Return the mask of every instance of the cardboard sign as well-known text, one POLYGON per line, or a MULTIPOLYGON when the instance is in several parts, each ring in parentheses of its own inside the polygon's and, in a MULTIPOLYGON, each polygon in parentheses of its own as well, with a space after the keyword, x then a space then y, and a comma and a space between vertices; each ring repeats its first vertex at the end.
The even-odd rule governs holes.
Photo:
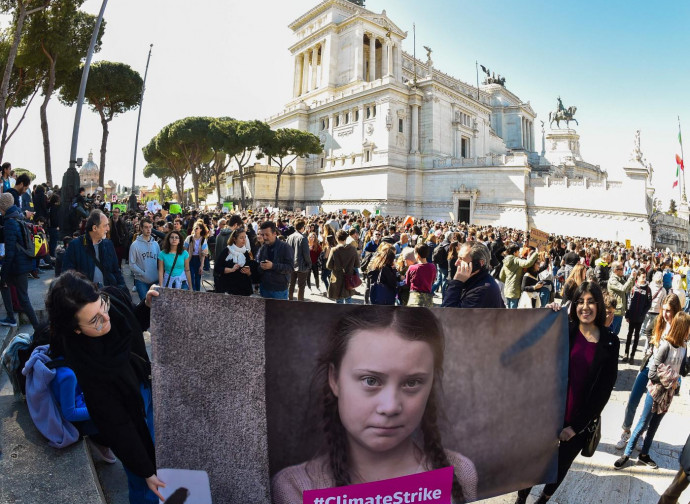
POLYGON ((371 212, 369 210, 365 209, 363 210, 362 211, 362 215, 367 218, 371 215, 371 212))
POLYGON ((233 202, 224 202, 223 205, 223 209, 227 208, 227 212, 231 212, 233 209, 233 202))
POLYGON ((169 209, 169 213, 177 215, 182 213, 181 205, 177 204, 171 204, 169 209))
POLYGON ((118 209, 119 209, 121 213, 125 213, 127 210, 127 205, 125 204, 113 204, 112 207, 113 210, 117 208, 118 209))
POLYGON ((303 496, 303 504, 349 503, 394 504, 406 503, 435 504, 451 504, 451 492, 453 480, 453 467, 446 467, 441 469, 395 478, 367 483, 330 488, 304 491, 303 496))
POLYGON ((111 200, 114 204, 117 200, 117 194, 112 194, 111 196, 111 200))
POLYGON ((454 212, 449 212, 450 223, 451 222, 455 222, 455 217, 453 213, 454 212))
POLYGON ((627 239, 625 241, 625 245, 626 249, 631 249, 631 240, 627 239))
POLYGON ((545 249, 548 243, 550 234, 537 229, 532 229, 528 232, 530 233, 530 237, 528 242, 528 246, 534 247, 538 249, 545 249))

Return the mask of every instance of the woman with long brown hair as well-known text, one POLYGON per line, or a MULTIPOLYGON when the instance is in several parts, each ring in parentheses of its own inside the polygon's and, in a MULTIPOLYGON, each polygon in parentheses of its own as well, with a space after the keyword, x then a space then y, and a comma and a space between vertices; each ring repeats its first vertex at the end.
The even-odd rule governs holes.
POLYGON ((459 453, 444 448, 437 422, 441 416, 440 394, 443 371, 444 337, 442 329, 432 312, 425 308, 409 309, 361 307, 349 312, 338 321, 318 361, 312 384, 324 441, 321 453, 311 460, 282 470, 272 479, 272 499, 274 504, 291 504, 302 502, 304 490, 343 486, 398 477, 450 466, 454 467, 452 494, 454 504, 476 500, 478 476, 473 462, 459 453), (409 374, 414 366, 415 375, 409 374))
POLYGON ((394 267, 395 259, 395 247, 387 243, 382 243, 369 264, 366 276, 367 289, 370 293, 371 304, 386 305, 394 305, 396 298, 398 282, 398 276, 397 271, 394 267))
POLYGON ((571 301, 576 290, 586 279, 586 269, 585 265, 579 263, 573 267, 570 274, 564 283, 562 291, 562 303, 564 304, 569 301, 571 301))
POLYGON ((192 282, 191 288, 195 291, 200 291, 201 285, 201 278, 203 274, 204 264, 208 257, 209 251, 208 243, 209 229, 200 218, 194 225, 192 229, 192 233, 184 240, 184 247, 188 252, 190 256, 189 266, 192 282))
POLYGON ((164 238, 158 257, 158 268, 159 286, 174 288, 191 289, 191 279, 189 263, 190 261, 188 252, 183 249, 181 233, 173 230, 168 233, 164 238))
MULTIPOLYGON (((636 411, 640 401, 646 390, 649 379, 649 364, 656 352, 662 339, 669 333, 672 322, 677 314, 682 311, 679 299, 675 294, 668 294, 663 300, 661 307, 661 313, 656 318, 653 331, 647 341, 643 354, 644 354, 643 361, 632 388, 628 399, 622 428, 624 428, 620 439, 616 445, 616 449, 622 449, 627 445, 631 435, 631 429, 636 411)), ((638 448, 642 448, 643 440, 641 437, 643 430, 638 437, 638 448)))
POLYGON ((686 355, 686 344, 690 335, 690 315, 684 312, 679 312, 672 320, 668 334, 660 341, 649 367, 649 379, 651 383, 646 398, 641 416, 626 446, 624 454, 614 464, 615 470, 625 467, 642 432, 646 431, 645 439, 638 458, 638 462, 657 470, 658 466, 649 454, 650 447, 660 423, 670 406, 675 390, 678 386, 678 378, 681 371, 681 367, 686 355))

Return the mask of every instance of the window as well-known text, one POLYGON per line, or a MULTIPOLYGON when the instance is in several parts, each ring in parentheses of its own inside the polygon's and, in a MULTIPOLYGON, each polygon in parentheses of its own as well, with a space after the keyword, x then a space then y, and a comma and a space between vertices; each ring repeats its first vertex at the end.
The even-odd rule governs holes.
POLYGON ((470 219, 471 201, 469 200, 458 200, 458 222, 470 223, 470 219))
POLYGON ((347 124, 349 123, 350 114, 346 112, 344 118, 344 123, 347 124))
POLYGON ((461 142, 461 156, 462 158, 466 158, 470 157, 469 146, 469 139, 465 137, 462 137, 461 142))
POLYGON ((370 160, 370 152, 371 151, 367 150, 365 152, 365 162, 369 162, 370 160))
POLYGON ((372 116, 375 117, 376 117, 376 108, 375 104, 372 108, 372 116))
POLYGON ((368 120, 371 116, 371 109, 370 107, 366 107, 366 117, 368 120))
POLYGON ((399 119, 399 123, 398 128, 399 132, 402 133, 404 132, 404 124, 403 119, 399 119))
POLYGON ((325 163, 324 157, 321 157, 320 160, 320 166, 323 170, 324 166, 324 161, 325 163))
POLYGON ((338 127, 340 124, 340 117, 341 116, 337 115, 335 117, 335 127, 338 127))
POLYGON ((354 115, 354 120, 355 122, 359 121, 359 110, 355 110, 354 115))
POLYGON ((322 131, 326 129, 326 123, 325 119, 322 119, 320 123, 320 128, 322 131))

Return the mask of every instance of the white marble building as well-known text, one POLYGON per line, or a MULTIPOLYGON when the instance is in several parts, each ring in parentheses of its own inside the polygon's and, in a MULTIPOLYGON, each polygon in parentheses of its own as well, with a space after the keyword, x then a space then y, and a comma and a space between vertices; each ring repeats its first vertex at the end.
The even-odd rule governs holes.
MULTIPOLYGON (((536 113, 531 106, 505 87, 505 80, 490 77, 478 88, 434 68, 431 49, 424 48, 426 59, 416 59, 401 47, 408 34, 395 25, 386 12, 376 13, 345 0, 324 0, 289 25, 295 35, 295 42, 289 49, 294 59, 293 96, 282 112, 268 119, 271 128, 295 127, 318 135, 324 146, 323 155, 298 160, 281 181, 280 207, 321 206, 325 211, 343 209, 380 209, 382 213, 510 226, 525 229, 534 227, 550 232, 623 240, 629 239, 635 244, 651 246, 655 225, 657 245, 688 248, 688 219, 653 224, 651 206, 654 191, 648 168, 638 150, 622 181, 609 180, 607 172, 581 159, 577 132, 570 128, 536 132, 536 113)), ((274 204, 275 168, 258 163, 246 170, 245 192, 252 205, 274 204)), ((228 192, 238 198, 239 182, 235 175, 228 192)))

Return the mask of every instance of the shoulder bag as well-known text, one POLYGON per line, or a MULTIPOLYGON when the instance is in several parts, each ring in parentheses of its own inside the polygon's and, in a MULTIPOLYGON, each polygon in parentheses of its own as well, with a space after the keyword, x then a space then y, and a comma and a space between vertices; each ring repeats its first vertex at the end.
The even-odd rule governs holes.
POLYGON ((169 284, 178 258, 180 254, 178 253, 176 253, 170 272, 168 275, 168 277, 167 281, 165 285, 165 288, 167 288, 169 284))
POLYGON ((372 284, 370 288, 370 299, 372 304, 381 305, 394 305, 396 297, 396 292, 381 282, 381 278, 383 266, 379 271, 376 283, 372 284))
POLYGON ((587 457, 592 457, 596 451, 596 450, 601 438, 601 416, 596 417, 598 418, 593 419, 585 429, 585 443, 581 452, 582 456, 587 457))

